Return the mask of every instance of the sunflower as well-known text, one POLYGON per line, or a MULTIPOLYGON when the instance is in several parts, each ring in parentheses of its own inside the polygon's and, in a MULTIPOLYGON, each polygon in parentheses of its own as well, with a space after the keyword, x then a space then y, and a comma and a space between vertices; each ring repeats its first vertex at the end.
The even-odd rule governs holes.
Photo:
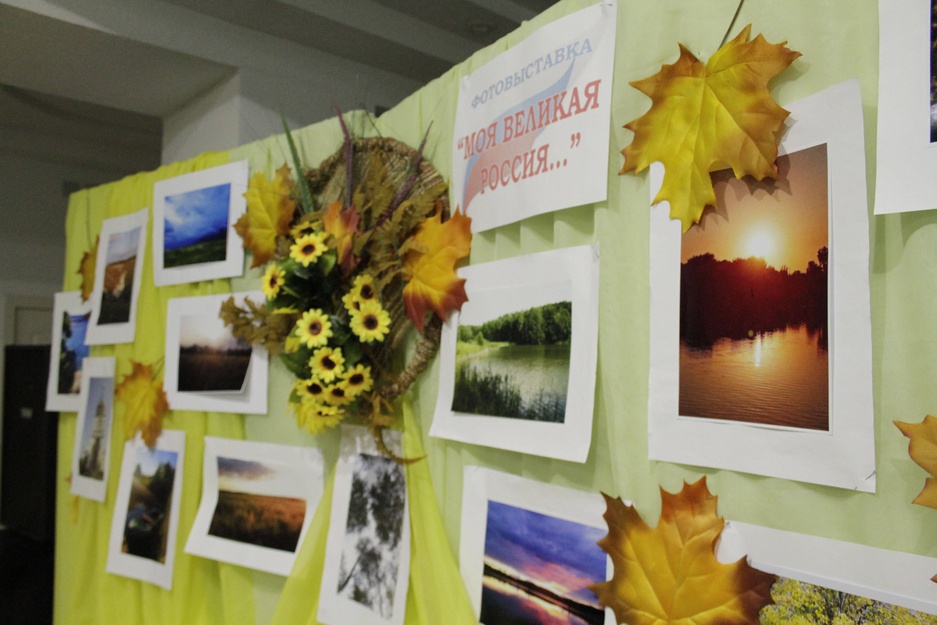
POLYGON ((343 410, 337 406, 325 405, 313 400, 304 400, 299 403, 293 403, 292 406, 296 414, 297 424, 313 434, 317 434, 326 429, 332 428, 339 424, 345 415, 343 410))
POLYGON ((358 311, 363 303, 373 301, 378 302, 378 296, 373 277, 368 274, 359 274, 354 280, 352 287, 342 300, 347 310, 351 313, 358 311))
POLYGON ((271 264, 267 269, 263 278, 262 289, 264 294, 267 299, 273 299, 278 295, 281 287, 284 283, 285 279, 285 271, 276 264, 271 264))
POLYGON ((320 380, 313 376, 312 378, 299 380, 294 384, 293 389, 296 395, 303 401, 309 400, 318 401, 322 401, 325 396, 325 384, 320 380))
POLYGON ((363 342, 368 343, 376 340, 383 341, 385 335, 389 332, 390 316, 376 300, 360 303, 360 309, 352 312, 350 326, 355 335, 363 342))
POLYGON ((309 362, 309 366, 312 371, 313 375, 318 377, 322 381, 327 383, 332 381, 343 372, 344 366, 344 357, 340 348, 322 347, 314 352, 309 362))
POLYGON ((370 367, 361 364, 357 364, 352 368, 346 371, 344 379, 346 386, 346 390, 349 397, 354 397, 371 389, 373 381, 371 376, 370 367))
POLYGON ((340 406, 348 403, 354 398, 348 391, 347 382, 343 381, 339 381, 325 388, 325 401, 329 404, 335 406, 340 406))
POLYGON ((326 251, 327 247, 325 243, 325 234, 314 232, 300 237, 296 241, 290 248, 290 257, 305 267, 316 260, 326 251))
POLYGON ((321 222, 317 221, 305 220, 295 225, 291 228, 290 235, 296 240, 297 240, 306 235, 312 234, 321 229, 321 222))
POLYGON ((320 347, 327 344, 328 340, 332 335, 331 323, 326 315, 319 309, 310 309, 303 313, 302 317, 297 321, 295 329, 296 335, 299 340, 309 348, 320 347))

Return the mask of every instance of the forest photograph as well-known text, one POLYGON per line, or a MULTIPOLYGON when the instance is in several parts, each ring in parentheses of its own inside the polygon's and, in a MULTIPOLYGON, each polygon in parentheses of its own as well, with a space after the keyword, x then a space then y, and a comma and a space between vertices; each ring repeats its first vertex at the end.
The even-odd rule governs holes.
POLYGON ((402 541, 405 528, 406 488, 404 467, 392 459, 381 456, 359 453, 354 458, 350 497, 343 539, 337 588, 338 595, 361 605, 388 620, 394 615, 394 601, 399 575, 406 576, 409 571, 400 571, 402 541))
POLYGON ((218 497, 208 530, 209 535, 268 548, 292 552, 296 551, 307 509, 307 504, 304 494, 304 481, 298 473, 302 468, 274 462, 265 462, 217 456, 218 482, 218 497))
POLYGON ((455 378, 452 406, 453 412, 557 423, 564 423, 569 378, 572 323, 572 301, 561 301, 501 315, 476 325, 459 324, 457 332, 455 378))
POLYGON ((247 378, 253 351, 249 343, 235 337, 221 319, 213 315, 184 315, 179 320, 179 354, 177 390, 193 392, 241 392, 244 388, 247 378))
POLYGON ((211 262, 224 261, 226 257, 231 187, 230 183, 214 186, 166 196, 164 200, 163 241, 163 267, 168 268, 211 262))
POLYGON ((588 585, 606 581, 607 555, 596 543, 607 534, 604 530, 503 503, 488 500, 480 620, 483 625, 603 625, 606 615, 588 585))
POLYGON ((817 430, 829 430, 829 346, 828 307, 830 282, 829 211, 826 144, 820 145, 778 157, 779 180, 735 179, 730 169, 712 174, 717 200, 715 209, 707 209, 701 221, 683 234, 681 249, 679 336, 679 415, 817 430))

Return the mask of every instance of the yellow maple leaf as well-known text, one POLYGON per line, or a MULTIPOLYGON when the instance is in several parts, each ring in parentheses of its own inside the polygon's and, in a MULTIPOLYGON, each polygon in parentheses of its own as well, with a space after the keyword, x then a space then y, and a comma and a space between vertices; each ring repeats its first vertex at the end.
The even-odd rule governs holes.
POLYGON ((443 321, 450 311, 459 309, 467 299, 464 287, 465 279, 456 276, 455 265, 469 254, 471 247, 471 218, 466 217, 457 210, 447 222, 442 222, 440 211, 424 220, 413 237, 404 244, 405 253, 403 257, 405 284, 403 295, 407 315, 421 332, 427 308, 432 309, 443 321))
POLYGON ((331 203, 322 219, 324 231, 331 236, 331 244, 338 254, 338 262, 346 275, 350 272, 356 262, 353 253, 353 240, 358 231, 359 216, 353 205, 342 211, 342 201, 338 200, 331 203))
POLYGON ((97 255, 100 238, 98 235, 92 248, 83 255, 77 273, 82 277, 81 292, 82 301, 85 302, 89 299, 93 290, 95 277, 97 255))
POLYGON ((122 419, 125 435, 128 440, 139 430, 148 447, 154 447, 162 429, 162 421, 169 408, 162 381, 154 378, 152 365, 147 365, 131 360, 132 372, 123 378, 115 389, 115 397, 125 405, 122 419))
POLYGON ((776 178, 777 143, 782 125, 789 113, 774 102, 767 87, 769 81, 801 55, 785 47, 786 43, 770 44, 760 35, 749 42, 750 24, 734 39, 725 44, 704 64, 680 44, 680 58, 673 65, 664 65, 657 74, 630 84, 652 99, 650 111, 624 126, 635 133, 632 143, 622 150, 625 160, 621 173, 642 171, 655 161, 663 163, 665 171, 662 187, 653 202, 669 201, 671 218, 682 220, 684 233, 697 222, 706 206, 716 204, 709 172, 730 166, 737 178, 750 175, 759 180, 765 177, 776 178))
POLYGON ((247 192, 243 195, 247 201, 247 210, 233 226, 243 240, 243 246, 251 251, 253 256, 252 267, 261 266, 274 257, 277 249, 277 237, 289 235, 297 204, 292 198, 293 184, 288 167, 284 164, 276 173, 273 181, 269 181, 262 172, 252 175, 247 192))
POLYGON ((910 439, 909 446, 909 454, 912 460, 931 475, 925 482, 925 486, 912 502, 916 504, 937 509, 937 417, 927 415, 922 422, 918 424, 895 421, 893 422, 905 436, 910 439))
POLYGON ((716 515, 717 498, 708 491, 704 477, 693 484, 686 484, 676 496, 661 489, 662 509, 657 528, 647 526, 632 506, 626 505, 619 499, 606 496, 607 510, 604 516, 610 531, 598 544, 611 556, 614 568, 613 579, 589 587, 597 594, 601 605, 612 608, 619 623, 634 625, 726 625, 759 624, 758 613, 763 606, 772 604, 770 589, 776 577, 750 567, 743 558, 733 564, 722 564, 715 558, 714 545, 724 526, 724 520, 716 515))

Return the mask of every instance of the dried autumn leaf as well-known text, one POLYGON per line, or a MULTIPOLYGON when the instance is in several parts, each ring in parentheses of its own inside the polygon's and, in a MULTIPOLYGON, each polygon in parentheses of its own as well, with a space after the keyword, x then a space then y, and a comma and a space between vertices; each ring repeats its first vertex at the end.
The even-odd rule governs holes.
POLYGON ((346 275, 351 271, 355 261, 352 248, 353 241, 358 232, 359 216, 353 205, 343 211, 341 201, 336 201, 331 203, 322 220, 325 232, 331 236, 331 246, 337 250, 339 263, 346 275))
POLYGON ((98 235, 94 244, 90 250, 84 254, 80 262, 78 273, 82 277, 81 292, 82 301, 86 302, 90 297, 94 287, 94 283, 96 268, 96 263, 100 238, 98 235))
POLYGON ((912 460, 931 475, 925 482, 925 486, 912 502, 916 504, 937 509, 937 417, 927 415, 921 423, 894 422, 904 436, 910 439, 909 446, 909 454, 912 460))
POLYGON ((115 397, 125 405, 122 419, 126 438, 130 439, 138 429, 148 447, 154 447, 162 429, 162 421, 169 408, 162 381, 154 379, 152 365, 147 365, 131 360, 132 373, 124 377, 115 389, 115 397))
POLYGON ((600 604, 612 608, 619 623, 634 625, 724 625, 759 624, 758 613, 761 608, 772 603, 770 589, 776 576, 753 569, 743 558, 733 564, 722 564, 715 558, 714 545, 724 526, 724 520, 716 515, 717 498, 708 491, 704 477, 693 484, 685 484, 681 492, 675 495, 661 489, 662 509, 658 527, 651 529, 640 517, 634 507, 606 496, 607 510, 604 516, 610 533, 598 543, 611 557, 614 568, 612 580, 589 587, 597 594, 600 604))
POLYGON ((242 239, 244 247, 251 250, 253 257, 252 267, 261 266, 274 257, 277 249, 277 237, 289 234, 291 223, 296 211, 296 202, 292 198, 293 184, 288 167, 284 164, 276 173, 273 181, 268 181, 264 173, 254 174, 251 178, 248 190, 244 195, 247 201, 247 210, 233 226, 242 239))
POLYGON ((425 220, 411 239, 404 244, 403 268, 406 285, 403 290, 403 298, 407 314, 421 333, 427 308, 432 309, 443 321, 451 310, 459 310, 467 298, 464 287, 465 279, 456 276, 455 265, 469 254, 471 247, 471 218, 466 217, 457 210, 448 221, 442 223, 440 211, 425 220))
POLYGON ((759 180, 765 177, 776 178, 777 143, 782 125, 789 113, 774 102, 767 87, 769 81, 801 55, 785 47, 786 42, 771 45, 760 35, 749 42, 750 24, 734 39, 725 44, 704 64, 680 44, 680 58, 673 65, 664 65, 657 74, 630 84, 651 98, 652 106, 647 113, 624 126, 635 133, 632 143, 622 150, 626 160, 620 173, 644 171, 655 160, 664 164, 665 172, 662 187, 653 202, 669 201, 671 218, 681 220, 684 233, 699 219, 706 206, 716 204, 709 172, 729 166, 737 178, 750 175, 759 180))

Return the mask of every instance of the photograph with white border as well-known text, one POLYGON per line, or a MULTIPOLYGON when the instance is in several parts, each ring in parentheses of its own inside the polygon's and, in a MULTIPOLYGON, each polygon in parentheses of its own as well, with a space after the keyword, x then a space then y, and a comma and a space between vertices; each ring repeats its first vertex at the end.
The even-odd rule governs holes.
POLYGON ((164 385, 170 409, 227 412, 245 414, 266 414, 267 408, 269 354, 263 345, 251 345, 235 337, 219 316, 222 304, 232 296, 239 305, 248 299, 259 304, 265 301, 262 292, 256 291, 169 299, 167 315, 164 385))
POLYGON ((168 590, 172 590, 174 556, 180 509, 185 450, 185 432, 177 430, 163 430, 154 447, 148 448, 139 434, 124 445, 120 477, 110 534, 106 572, 155 584, 168 590))
POLYGON ((317 448, 219 438, 206 436, 204 440, 204 458, 202 496, 196 516, 185 547, 187 553, 288 577, 323 493, 323 457, 317 448))
POLYGON ((148 209, 144 208, 132 214, 104 220, 101 230, 95 270, 94 285, 90 299, 92 307, 90 321, 86 336, 86 343, 90 345, 130 343, 134 341, 136 325, 136 314, 144 262, 148 209))
MULTIPOLYGON (((650 280, 651 284, 649 408, 649 459, 727 469, 874 493, 875 476, 870 309, 868 271, 868 225, 864 149, 861 104, 858 82, 851 80, 789 105, 790 114, 779 147, 779 155, 791 155, 820 144, 826 144, 829 247, 813 265, 828 266, 828 326, 817 349, 828 351, 828 373, 821 367, 819 384, 828 395, 828 412, 813 429, 795 424, 716 419, 681 413, 681 222, 669 218, 669 204, 662 203, 651 208, 650 280)), ((772 339, 772 332, 753 332, 737 341, 735 357, 750 356, 744 367, 763 367, 769 357, 785 358, 781 347, 774 353, 761 343, 772 339)), ((783 404, 801 391, 773 386, 753 402, 783 404)), ((656 163, 651 172, 651 198, 662 180, 662 168, 656 163)), ((709 366, 727 368, 726 360, 711 351, 709 366)), ((783 179, 777 193, 788 194, 783 179)), ((773 232, 771 236, 778 239, 786 233, 773 232)), ((803 273, 818 273, 816 266, 803 273)), ((781 267, 776 273, 784 274, 788 267, 781 267)), ((722 209, 715 212, 730 220, 722 209)), ((762 198, 771 196, 759 189, 762 198)))
POLYGON ((598 328, 599 246, 588 244, 464 267, 457 272, 465 281, 468 301, 443 324, 440 346, 440 381, 435 413, 430 432, 431 436, 577 462, 586 462, 591 444, 596 372, 598 328))
POLYGON ((83 302, 79 291, 73 292, 62 292, 54 294, 52 337, 49 373, 45 409, 50 412, 77 412, 81 405, 79 394, 81 385, 82 369, 82 361, 90 355, 90 347, 85 341, 91 314, 91 301, 83 302))
POLYGON ((233 225, 247 209, 244 194, 247 190, 249 171, 248 161, 243 160, 182 175, 154 183, 153 195, 153 248, 154 284, 160 286, 239 276, 243 273, 244 249, 233 225))
MULTIPOLYGON (((937 68, 932 67, 934 38, 937 34, 933 17, 933 0, 903 0, 899 2, 879 2, 879 67, 875 215, 937 208, 937 178, 933 174, 937 166, 937 90, 934 79, 937 68)), ((860 133, 862 126, 853 130, 860 133)))
MULTIPOLYGON (((342 429, 339 457, 335 471, 333 495, 317 618, 327 625, 402 625, 405 616, 410 564, 410 528, 405 466, 380 454, 372 435, 365 427, 345 425, 342 429)), ((383 434, 388 447, 396 454, 402 454, 401 432, 386 429, 383 434)))
POLYGON ((115 361, 113 357, 84 358, 82 369, 84 374, 81 380, 80 399, 81 404, 77 416, 71 471, 70 493, 104 503, 106 497, 114 416, 115 361))
POLYGON ((561 611, 580 619, 573 622, 589 625, 615 625, 614 612, 599 607, 598 598, 586 586, 611 579, 612 564, 606 553, 595 543, 606 536, 608 529, 603 517, 606 505, 602 495, 539 482, 477 466, 465 466, 464 471, 460 551, 460 571, 477 617, 483 625, 505 622, 540 622, 536 615, 561 611))

